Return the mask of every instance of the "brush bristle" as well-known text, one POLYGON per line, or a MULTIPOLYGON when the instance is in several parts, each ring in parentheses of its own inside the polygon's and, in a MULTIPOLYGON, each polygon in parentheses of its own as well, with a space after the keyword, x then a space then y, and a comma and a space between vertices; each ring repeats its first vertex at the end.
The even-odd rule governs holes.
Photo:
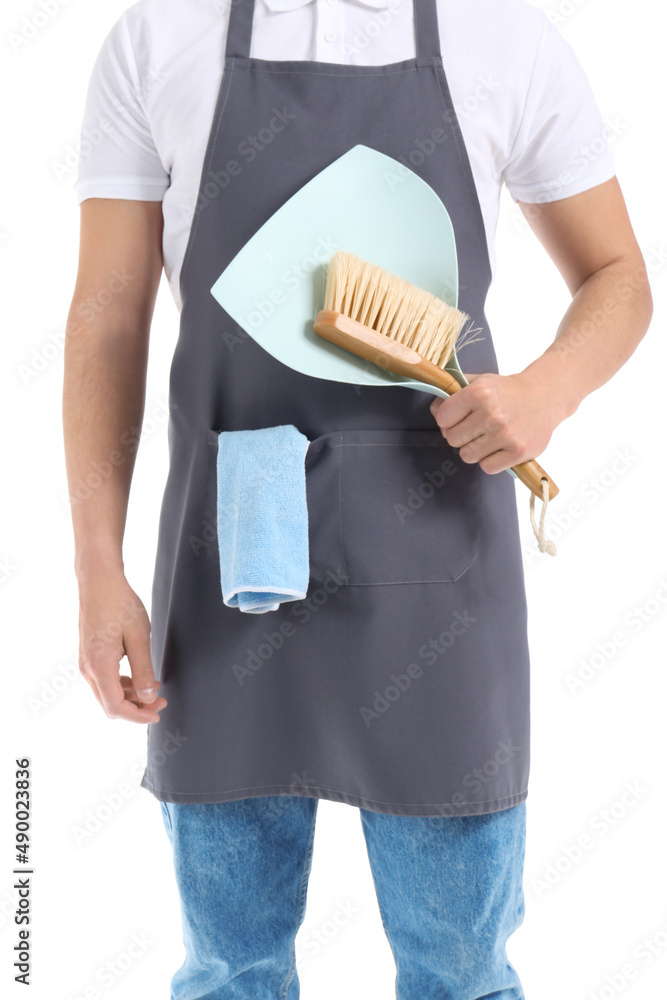
POLYGON ((403 279, 346 251, 337 251, 328 261, 324 309, 338 312, 384 335, 417 351, 421 357, 442 368, 448 363, 464 326, 469 317, 464 313, 403 279))

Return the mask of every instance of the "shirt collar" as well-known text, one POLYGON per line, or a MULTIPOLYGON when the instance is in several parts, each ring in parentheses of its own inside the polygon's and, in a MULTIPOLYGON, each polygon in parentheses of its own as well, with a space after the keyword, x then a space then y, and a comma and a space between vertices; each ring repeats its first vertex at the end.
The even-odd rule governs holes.
MULTIPOLYGON (((264 2, 271 11, 278 12, 284 12, 293 10, 303 6, 308 3, 314 0, 264 0, 264 2)), ((388 8, 396 0, 355 0, 365 6, 378 9, 388 8)))

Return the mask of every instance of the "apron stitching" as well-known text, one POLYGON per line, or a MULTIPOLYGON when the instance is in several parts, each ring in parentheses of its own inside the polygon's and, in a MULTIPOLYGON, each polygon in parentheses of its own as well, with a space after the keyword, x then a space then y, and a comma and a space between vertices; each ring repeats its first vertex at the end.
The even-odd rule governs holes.
POLYGON ((477 553, 473 559, 461 572, 458 576, 450 579, 422 580, 384 581, 379 581, 371 583, 347 584, 348 587, 371 587, 378 586, 411 585, 446 584, 456 582, 466 573, 477 559, 478 555, 477 553))
MULTIPOLYGON (((462 156, 462 152, 459 141, 458 128, 458 120, 456 117, 455 109, 448 104, 442 86, 440 76, 436 71, 436 77, 438 86, 447 115, 447 121, 453 134, 458 157, 469 185, 468 173, 465 162, 462 156)), ((478 194, 475 190, 474 195, 478 194)))
MULTIPOLYGON (((384 72, 362 74, 352 73, 330 73, 317 71, 303 70, 277 70, 260 67, 248 66, 243 67, 249 72, 258 72, 282 75, 316 75, 339 78, 346 77, 356 77, 360 78, 369 77, 381 77, 400 74, 417 71, 421 66, 411 66, 403 69, 384 72)), ((434 65, 432 61, 428 61, 427 65, 434 65)))
POLYGON ((443 448, 443 444, 432 442, 405 443, 399 442, 347 442, 336 445, 332 445, 332 447, 397 447, 401 448, 412 447, 418 448, 425 447, 443 448))
MULTIPOLYGON (((230 93, 235 61, 232 59, 227 89, 221 110, 218 115, 216 130, 202 166, 202 179, 206 174, 207 168, 210 166, 217 143, 218 136, 228 98, 230 93)), ((185 273, 186 263, 190 257, 192 248, 195 242, 196 233, 201 215, 201 211, 197 214, 195 202, 195 218, 193 224, 192 230, 189 237, 187 250, 181 266, 181 276, 185 273)), ((178 279, 182 283, 182 276, 178 279)))
MULTIPOLYGON (((443 103, 447 116, 447 122, 453 135, 458 157, 473 204, 473 209, 481 226, 481 232, 485 234, 485 227, 479 197, 472 170, 460 127, 460 123, 451 99, 451 93, 449 104, 446 98, 442 85, 442 80, 438 69, 442 70, 443 78, 447 81, 444 65, 441 57, 439 66, 435 67, 435 73, 443 103)), ((483 246, 482 259, 486 256, 486 262, 485 270, 490 279, 490 266, 488 246, 484 238, 483 246)))
POLYGON ((421 39, 419 17, 418 8, 419 10, 419 5, 418 0, 414 0, 413 5, 413 12, 414 28, 416 52, 416 57, 420 58, 421 39))
MULTIPOLYGON (((472 560, 461 571, 457 576, 449 579, 425 580, 383 581, 371 583, 351 584, 347 582, 347 571, 345 572, 346 580, 346 586, 351 587, 365 587, 384 586, 405 585, 420 584, 418 585, 433 584, 444 584, 456 582, 469 570, 479 557, 479 547, 472 560)), ((479 536, 479 497, 476 493, 474 509, 477 540, 479 536)), ((338 445, 333 447, 347 446, 345 445, 338 445)), ((341 545, 342 543, 342 534, 341 536, 341 545)), ((358 446, 356 445, 347 445, 350 446, 358 446)))
MULTIPOLYGON (((320 791, 331 792, 357 799, 361 801, 374 802, 379 804, 409 806, 436 806, 459 805, 462 803, 444 802, 417 802, 407 803, 373 799, 361 796, 355 796, 337 789, 333 789, 323 786, 309 786, 320 791)), ((526 787, 519 792, 512 795, 476 803, 463 803, 467 805, 491 805, 516 799, 518 795, 524 795, 527 791, 526 787)), ((273 789, 291 787, 284 785, 259 785, 226 790, 223 794, 227 794, 268 788, 273 789)), ((202 793, 177 792, 176 794, 183 796, 198 795, 202 793)), ((151 784, 152 791, 160 792, 164 790, 151 784)), ((294 797, 307 797, 318 798, 316 795, 298 796, 294 797)), ((170 792, 167 788, 163 791, 170 792)))
MULTIPOLYGON (((341 549, 341 553, 343 564, 343 573, 345 580, 345 585, 349 587, 349 580, 345 555, 345 549, 343 537, 342 510, 342 452, 339 458, 338 479, 339 522, 339 529, 341 549)), ((339 433, 342 440, 342 430, 339 433)))
MULTIPOLYGON (((328 446, 332 449, 346 447, 390 447, 407 448, 412 447, 417 448, 430 447, 443 449, 450 446, 427 442, 421 443, 392 443, 379 442, 357 443, 351 442, 349 443, 330 443, 328 446)), ((309 449, 309 455, 319 454, 326 445, 321 445, 317 447, 309 449)))

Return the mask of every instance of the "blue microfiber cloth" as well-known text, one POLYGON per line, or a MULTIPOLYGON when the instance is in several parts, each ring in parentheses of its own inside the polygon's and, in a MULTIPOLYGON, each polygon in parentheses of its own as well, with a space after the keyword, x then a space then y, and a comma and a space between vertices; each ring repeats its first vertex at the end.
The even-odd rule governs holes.
POLYGON ((252 614, 276 610, 281 603, 306 597, 309 577, 308 518, 306 500, 305 455, 310 441, 292 425, 281 425, 275 427, 219 433, 217 459, 217 527, 222 595, 224 604, 252 614))

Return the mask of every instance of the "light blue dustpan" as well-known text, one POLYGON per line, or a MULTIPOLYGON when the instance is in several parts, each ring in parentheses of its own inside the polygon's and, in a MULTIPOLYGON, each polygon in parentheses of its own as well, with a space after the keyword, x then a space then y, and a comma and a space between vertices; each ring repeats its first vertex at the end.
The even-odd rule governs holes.
MULTIPOLYGON (((454 307, 458 306, 458 268, 455 236, 449 213, 435 191, 412 170, 388 156, 360 143, 332 163, 287 200, 242 248, 211 288, 211 292, 232 319, 274 358, 305 375, 352 384, 408 387, 446 398, 446 391, 387 371, 319 337, 313 330, 314 319, 324 305, 326 263, 337 249, 353 253, 431 293, 454 307)), ((454 350, 446 369, 463 386, 467 385, 454 350)))
MULTIPOLYGON (((290 198, 243 247, 212 287, 212 294, 236 323, 277 360, 308 376, 365 385, 399 385, 447 397, 446 391, 386 371, 316 336, 312 327, 316 314, 324 306, 325 264, 338 248, 360 256, 456 306, 458 295, 458 269, 455 238, 449 213, 433 189, 412 171, 394 159, 363 145, 357 145, 322 171, 290 198)), ((454 351, 446 369, 463 385, 467 384, 454 351)))

